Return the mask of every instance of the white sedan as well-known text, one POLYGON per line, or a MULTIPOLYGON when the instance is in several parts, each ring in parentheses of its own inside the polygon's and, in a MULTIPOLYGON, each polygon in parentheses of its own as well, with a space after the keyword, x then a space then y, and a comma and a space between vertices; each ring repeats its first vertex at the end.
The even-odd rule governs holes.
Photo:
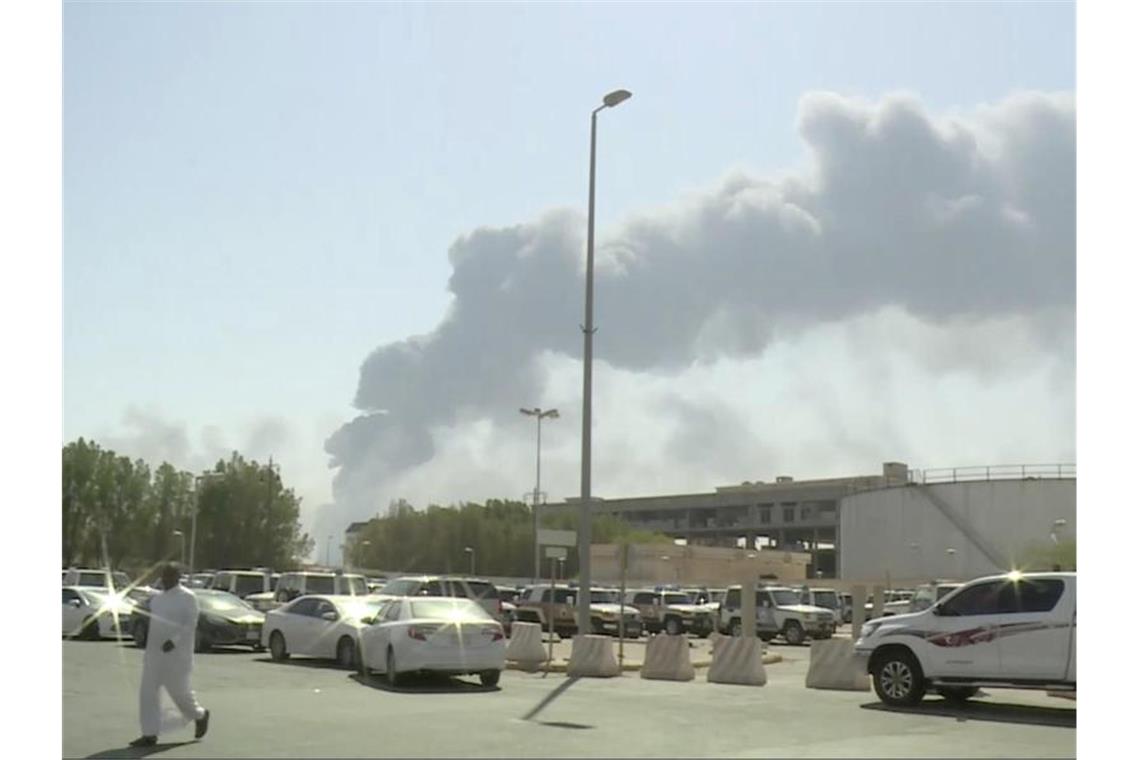
POLYGON ((427 671, 456 675, 478 674, 484 687, 496 685, 505 666, 506 643, 502 626, 476 602, 465 598, 443 597, 408 597, 386 602, 373 622, 361 630, 361 672, 366 675, 373 671, 384 672, 390 686, 397 686, 405 673, 427 671))
POLYGON ((358 667, 357 652, 360 629, 369 623, 379 610, 381 602, 370 597, 326 595, 318 596, 311 595, 300 597, 265 614, 261 643, 268 647, 272 658, 281 662, 294 655, 336 660, 340 666, 351 669, 358 667))
POLYGON ((79 638, 117 638, 130 635, 128 622, 135 607, 133 600, 124 594, 113 593, 100 589, 70 586, 62 588, 62 632, 64 636, 79 638))

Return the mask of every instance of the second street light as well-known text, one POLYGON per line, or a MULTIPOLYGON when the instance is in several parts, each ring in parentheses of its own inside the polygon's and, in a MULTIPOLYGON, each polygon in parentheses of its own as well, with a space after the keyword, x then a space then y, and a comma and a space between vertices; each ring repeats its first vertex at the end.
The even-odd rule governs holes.
POLYGON ((579 569, 579 588, 583 590, 578 595, 578 631, 590 631, 590 597, 589 590, 591 586, 590 563, 591 521, 591 435, 592 413, 592 355, 594 282, 595 171, 596 163, 596 135, 597 113, 606 108, 615 107, 632 96, 628 90, 616 90, 604 96, 602 105, 591 111, 590 157, 586 273, 585 310, 583 368, 583 402, 581 488, 578 533, 579 569))
POLYGON ((464 548, 464 552, 470 555, 470 575, 473 576, 475 575, 475 551, 473 547, 468 546, 464 548))
POLYGON ((543 418, 557 419, 559 414, 557 409, 543 410, 536 407, 532 409, 520 408, 519 411, 524 415, 536 417, 537 437, 536 470, 536 480, 532 503, 533 545, 534 549, 532 583, 537 583, 540 571, 540 552, 538 538, 538 509, 540 497, 541 469, 541 427, 543 418))

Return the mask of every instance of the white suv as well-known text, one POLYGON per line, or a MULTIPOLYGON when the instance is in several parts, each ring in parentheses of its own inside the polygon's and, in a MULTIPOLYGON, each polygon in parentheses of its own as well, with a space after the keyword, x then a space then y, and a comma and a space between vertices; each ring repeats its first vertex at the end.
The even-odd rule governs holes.
MULTIPOLYGON (((761 587, 756 590, 757 622, 756 634, 767 642, 779 635, 789 644, 797 645, 802 644, 807 636, 817 639, 827 639, 833 635, 836 627, 836 618, 830 610, 801 603, 799 591, 784 587, 761 587)), ((741 615, 741 586, 734 586, 729 588, 720 610, 719 629, 723 633, 739 636, 742 630, 741 615)))
POLYGON ((871 675, 878 698, 888 705, 917 704, 931 687, 948 700, 966 700, 982 686, 1076 691, 1076 573, 1013 573, 976 579, 946 596, 943 600, 923 611, 877 619, 865 624, 855 645, 855 654, 871 675))

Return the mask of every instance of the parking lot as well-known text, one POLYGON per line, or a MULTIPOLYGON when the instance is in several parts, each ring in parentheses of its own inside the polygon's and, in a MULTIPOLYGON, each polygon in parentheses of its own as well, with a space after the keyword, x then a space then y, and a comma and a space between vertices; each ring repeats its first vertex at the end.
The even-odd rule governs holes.
MULTIPOLYGON (((645 681, 632 671, 614 679, 570 679, 563 675, 506 671, 498 687, 485 690, 476 679, 417 678, 397 691, 328 664, 296 658, 285 663, 272 663, 267 654, 238 649, 197 655, 194 683, 200 700, 212 713, 209 735, 200 742, 192 741, 192 729, 161 738, 157 748, 130 750, 126 743, 138 735, 137 692, 143 653, 126 642, 63 641, 63 748, 65 757, 464 757, 680 756, 897 757, 1075 757, 1076 703, 1029 691, 993 691, 959 709, 931 696, 918 709, 885 709, 871 692, 818 691, 803 687, 810 648, 773 644, 770 649, 784 660, 767 667, 768 684, 762 688, 707 684, 703 668, 692 682, 645 681)), ((707 642, 694 640, 694 659, 707 642)))

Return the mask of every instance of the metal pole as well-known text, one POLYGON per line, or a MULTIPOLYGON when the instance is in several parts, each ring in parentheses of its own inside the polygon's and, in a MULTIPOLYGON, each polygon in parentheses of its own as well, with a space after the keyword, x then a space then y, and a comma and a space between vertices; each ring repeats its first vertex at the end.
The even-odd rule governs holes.
MULTIPOLYGON (((593 306, 595 193, 596 134, 596 109, 591 114, 591 124, 586 279, 585 313, 583 361, 583 404, 581 486, 578 533, 579 569, 579 585, 588 590, 591 584, 590 561, 591 527, 591 446, 592 400, 593 306)), ((589 598, 579 593, 578 608, 578 630, 583 633, 589 629, 589 598)))
POLYGON ((549 602, 545 609, 548 621, 548 656, 546 666, 546 672, 549 673, 553 655, 554 631, 554 613, 555 581, 556 571, 555 558, 551 556, 550 585, 550 595, 549 602))
POLYGON ((537 436, 536 457, 536 481, 532 504, 533 537, 534 551, 534 573, 531 583, 537 583, 540 572, 540 549, 538 539, 538 509, 540 494, 541 460, 541 434, 542 414, 540 409, 536 417, 537 436))
POLYGON ((194 483, 194 505, 192 517, 189 562, 189 574, 192 578, 195 570, 196 550, 196 529, 198 514, 200 506, 201 488, 201 476, 196 476, 194 483))
POLYGON ((626 580, 629 544, 624 542, 620 545, 620 580, 619 603, 619 650, 618 657, 620 669, 624 662, 625 617, 624 612, 624 600, 626 592, 626 580))

